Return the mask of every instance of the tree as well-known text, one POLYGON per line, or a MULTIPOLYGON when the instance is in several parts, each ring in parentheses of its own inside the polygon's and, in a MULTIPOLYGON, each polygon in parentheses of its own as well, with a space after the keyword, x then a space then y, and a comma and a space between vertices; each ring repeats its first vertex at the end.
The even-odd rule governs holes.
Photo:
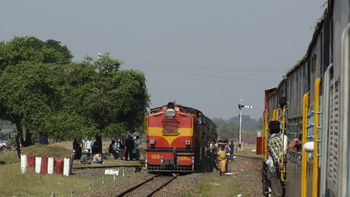
POLYGON ((143 73, 135 70, 127 70, 119 71, 118 68, 121 63, 117 60, 110 59, 108 55, 105 56, 96 61, 89 57, 84 61, 80 63, 74 63, 57 67, 55 73, 52 77, 58 89, 63 108, 56 115, 52 117, 52 122, 55 126, 50 127, 58 130, 51 131, 55 138, 63 140, 78 138, 85 136, 91 137, 95 136, 99 140, 103 137, 125 137, 128 132, 133 132, 143 124, 145 114, 149 105, 149 97, 146 86, 146 81, 143 73), (66 124, 59 124, 62 120, 66 124))
POLYGON ((226 139, 230 140, 231 139, 235 137, 237 137, 237 132, 238 134, 239 129, 237 125, 231 122, 226 121, 222 126, 217 129, 218 135, 219 135, 219 139, 225 140, 226 139))
POLYGON ((42 41, 34 37, 16 37, 8 42, 4 41, 0 42, 0 72, 9 66, 16 66, 16 65, 24 62, 39 63, 43 63, 64 64, 69 63, 73 57, 71 53, 66 46, 60 45, 60 42, 53 40, 42 41))
POLYGON ((149 97, 146 86, 146 81, 143 73, 135 70, 128 70, 118 71, 120 62, 109 58, 108 54, 106 54, 97 61, 84 61, 85 67, 90 67, 98 71, 94 79, 89 82, 86 87, 89 87, 89 94, 83 99, 84 103, 83 116, 92 121, 96 127, 97 132, 96 137, 97 141, 102 144, 101 141, 101 137, 105 136, 118 137, 125 137, 126 133, 129 132, 133 133, 135 129, 141 126, 144 120, 144 115, 149 105, 149 97))
MULTIPOLYGON (((242 115, 242 130, 253 131, 261 130, 261 121, 258 121, 254 119, 251 119, 249 115, 242 115)), ((239 117, 237 116, 227 120, 239 125, 239 117)))
POLYGON ((48 107, 53 100, 50 97, 50 95, 55 95, 50 92, 53 88, 48 84, 50 79, 45 77, 50 75, 46 66, 40 63, 50 63, 69 62, 72 57, 71 53, 65 46, 61 46, 59 42, 52 40, 45 42, 33 37, 16 37, 8 43, 4 41, 0 43, 0 58, 1 88, 0 97, 1 101, 0 106, 0 117, 4 119, 9 120, 16 125, 17 130, 16 139, 18 148, 20 138, 23 146, 32 145, 31 138, 32 133, 30 127, 40 129, 42 124, 41 117, 45 117, 48 107), (23 138, 23 128, 26 127, 25 138, 23 138))
MULTIPOLYGON (((216 124, 218 129, 217 130, 219 135, 219 139, 224 140, 222 139, 227 139, 238 138, 239 132, 239 117, 233 117, 228 120, 226 120, 215 118, 213 120, 216 124)), ((256 141, 257 131, 261 131, 261 117, 258 121, 254 119, 252 119, 247 115, 243 115, 242 118, 242 140, 247 143, 253 143, 256 141)))
POLYGON ((49 66, 42 63, 51 64, 57 64, 70 62, 73 57, 66 46, 61 46, 59 41, 49 40, 44 42, 34 37, 16 37, 8 43, 4 41, 0 42, 0 72, 1 76, 0 81, 1 85, 0 100, 0 118, 10 121, 15 124, 17 129, 16 140, 18 154, 20 153, 19 144, 20 138, 24 147, 32 144, 32 137, 31 128, 40 129, 45 121, 42 121, 42 117, 46 117, 46 113, 50 110, 52 102, 51 97, 55 95, 50 92, 54 89, 50 85, 50 79, 45 77, 49 75, 47 68, 49 66), (25 137, 23 131, 24 126, 26 128, 25 137))
POLYGON ((222 118, 213 118, 212 121, 216 124, 217 128, 218 128, 225 124, 225 120, 222 118))
POLYGON ((118 137, 125 136, 127 132, 133 132, 143 124, 143 118, 149 105, 149 101, 144 74, 135 70, 127 70, 119 71, 120 61, 109 58, 109 53, 105 54, 95 62, 89 56, 84 62, 70 63, 71 54, 66 47, 60 47, 59 42, 51 40, 43 42, 35 38, 16 38, 10 42, 1 42, 0 53, 7 56, 0 58, 0 84, 0 118, 10 121, 16 125, 17 131, 16 141, 19 148, 19 139, 24 146, 28 146, 39 133, 44 132, 59 140, 69 140, 86 136, 90 137, 95 136, 99 141, 102 137, 109 136, 118 137))
POLYGON ((149 97, 147 91, 145 78, 143 73, 135 70, 128 70, 118 71, 120 61, 111 59, 106 55, 94 62, 91 57, 87 57, 86 60, 80 63, 73 63, 55 68, 55 73, 52 77, 59 93, 62 106, 60 110, 51 117, 49 130, 52 136, 60 140, 67 140, 75 138, 80 139, 85 136, 92 137, 94 136, 101 145, 101 137, 125 137, 128 132, 133 132, 144 123, 144 115, 149 104, 149 97))
POLYGON ((55 104, 53 96, 54 89, 51 85, 50 80, 48 77, 50 72, 45 65, 41 64, 22 63, 24 64, 19 64, 14 67, 7 67, 2 73, 0 80, 0 104, 0 115, 1 119, 8 120, 15 124, 17 132, 16 137, 17 144, 18 148, 20 139, 23 146, 28 146, 32 144, 32 130, 40 130, 45 122, 44 120, 50 112, 50 108, 55 104), (26 128, 25 137, 24 137, 24 128, 26 128))

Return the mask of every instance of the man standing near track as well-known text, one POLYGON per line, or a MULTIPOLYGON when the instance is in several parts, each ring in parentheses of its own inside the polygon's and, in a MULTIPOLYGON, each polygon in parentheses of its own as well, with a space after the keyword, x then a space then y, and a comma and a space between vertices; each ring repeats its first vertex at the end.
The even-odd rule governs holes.
POLYGON ((132 139, 132 135, 129 135, 128 139, 125 142, 126 151, 125 160, 130 160, 128 159, 132 160, 133 159, 132 156, 132 150, 133 150, 135 145, 134 144, 134 140, 132 139))
POLYGON ((271 183, 271 189, 272 197, 281 197, 283 196, 283 192, 280 169, 284 169, 284 165, 281 161, 281 157, 283 153, 283 146, 284 148, 282 135, 280 132, 280 122, 278 121, 270 121, 268 126, 270 135, 268 142, 268 151, 269 155, 270 167, 268 170, 268 176, 271 183))
POLYGON ((92 146, 92 142, 90 138, 89 137, 85 144, 85 147, 87 151, 87 156, 89 157, 91 152, 92 146))
POLYGON ((230 150, 230 161, 233 161, 234 157, 234 146, 235 146, 232 140, 230 146, 229 144, 230 150))

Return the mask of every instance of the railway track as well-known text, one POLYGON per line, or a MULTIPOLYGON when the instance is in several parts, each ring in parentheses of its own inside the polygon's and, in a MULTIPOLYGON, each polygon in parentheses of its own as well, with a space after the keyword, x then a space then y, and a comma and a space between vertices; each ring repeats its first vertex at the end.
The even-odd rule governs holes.
POLYGON ((252 156, 238 155, 234 155, 237 157, 241 157, 253 159, 257 161, 262 161, 263 158, 261 157, 252 156))
POLYGON ((162 175, 158 174, 134 186, 133 186, 119 194, 115 197, 149 197, 151 196, 165 186, 177 178, 177 175, 171 176, 173 175, 162 175))

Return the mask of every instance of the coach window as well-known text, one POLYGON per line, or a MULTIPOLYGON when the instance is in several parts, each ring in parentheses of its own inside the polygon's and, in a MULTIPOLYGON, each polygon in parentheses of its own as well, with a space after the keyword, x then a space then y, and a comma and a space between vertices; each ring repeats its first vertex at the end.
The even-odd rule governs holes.
POLYGON ((314 73, 316 69, 316 54, 314 54, 312 58, 312 64, 311 62, 312 66, 311 64, 312 68, 312 73, 314 73))
POLYGON ((310 87, 311 75, 311 64, 309 59, 307 62, 307 76, 306 74, 307 78, 307 91, 310 91, 310 87))

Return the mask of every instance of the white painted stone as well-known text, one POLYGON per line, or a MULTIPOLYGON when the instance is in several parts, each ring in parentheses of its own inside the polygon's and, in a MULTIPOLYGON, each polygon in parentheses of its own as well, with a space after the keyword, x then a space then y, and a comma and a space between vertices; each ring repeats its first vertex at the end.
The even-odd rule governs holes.
POLYGON ((27 155, 21 155, 21 171, 23 175, 26 171, 28 166, 28 159, 27 155))

